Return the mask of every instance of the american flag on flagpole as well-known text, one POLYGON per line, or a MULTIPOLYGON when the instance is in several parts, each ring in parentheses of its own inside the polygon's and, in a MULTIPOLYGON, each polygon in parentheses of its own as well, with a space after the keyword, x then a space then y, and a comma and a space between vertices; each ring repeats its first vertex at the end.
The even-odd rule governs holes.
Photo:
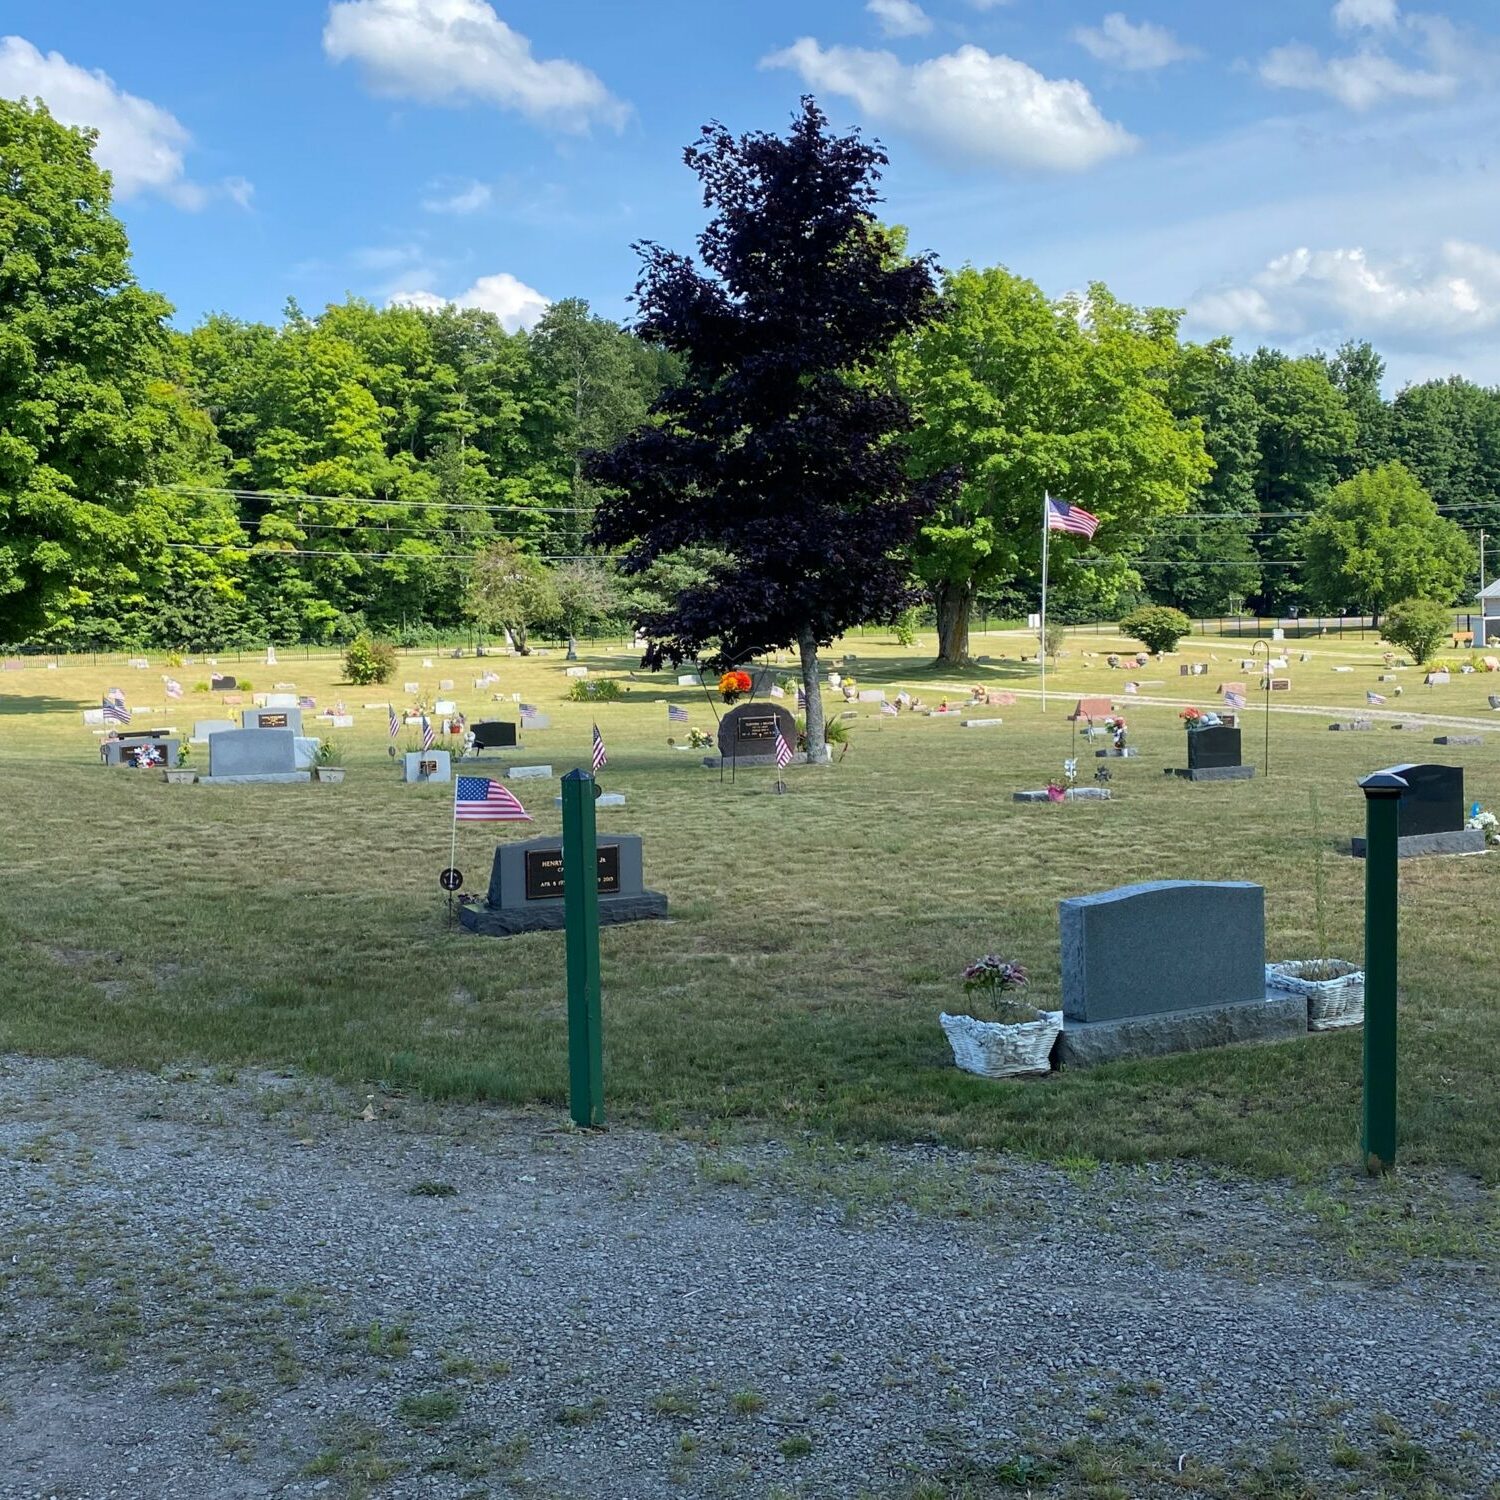
POLYGON ((898 716, 898 707, 893 703, 885 702, 880 705, 880 711, 882 715, 891 716, 898 716))
POLYGON ((1047 502, 1047 529, 1051 531, 1063 531, 1091 538, 1100 524, 1097 517, 1079 507, 1048 497, 1047 502))
POLYGON ((392 704, 388 704, 388 735, 391 740, 395 740, 399 736, 400 726, 400 720, 392 704))
POLYGON ((668 714, 669 722, 680 723, 687 723, 690 717, 688 711, 679 705, 668 705, 668 714))
POLYGON ((1386 698, 1382 695, 1377 693, 1372 690, 1367 690, 1366 695, 1367 703, 1371 705, 1380 705, 1386 703, 1386 698))
POLYGON ((432 749, 435 741, 435 733, 431 721, 424 712, 421 721, 422 747, 423 752, 432 749))
POLYGON ((131 712, 125 705, 122 698, 118 699, 107 696, 103 699, 103 720, 108 723, 127 724, 131 723, 131 712))
POLYGON ((778 769, 783 769, 793 760, 793 752, 787 741, 784 731, 778 724, 775 755, 778 769))
POLYGON ((1246 696, 1242 693, 1231 689, 1224 692, 1224 701, 1229 708, 1242 709, 1246 706, 1246 696))
POLYGON ((805 710, 807 706, 807 698, 804 686, 798 685, 796 689, 796 705, 799 710, 805 710))
POLYGON ((515 795, 498 783, 486 777, 460 776, 455 780, 455 821, 533 821, 515 795))
POLYGON ((772 684, 769 690, 769 696, 773 698, 784 698, 785 694, 784 689, 781 688, 779 684, 772 684))
POLYGON ((607 764, 607 755, 604 742, 598 726, 594 723, 592 731, 592 769, 596 773, 607 764))

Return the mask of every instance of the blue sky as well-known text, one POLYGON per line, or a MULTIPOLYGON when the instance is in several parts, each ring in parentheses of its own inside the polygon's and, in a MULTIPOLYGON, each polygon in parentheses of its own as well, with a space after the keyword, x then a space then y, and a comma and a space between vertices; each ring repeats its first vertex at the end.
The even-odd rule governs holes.
POLYGON ((1305 349, 1368 336, 1388 358, 1390 386, 1452 372, 1500 383, 1500 162, 1500 8, 1490 0, 1450 0, 1425 8, 1390 0, 1133 0, 1123 9, 1071 0, 399 0, 131 0, 6 0, 0 22, 0 95, 40 95, 69 122, 96 124, 144 282, 168 294, 186 325, 209 310, 273 319, 290 296, 312 310, 345 294, 488 305, 514 326, 534 320, 549 298, 585 296, 604 314, 625 317, 639 237, 687 249, 703 213, 679 150, 710 117, 737 129, 782 128, 802 91, 816 93, 838 126, 860 125, 890 149, 886 214, 949 265, 1003 263, 1059 294, 1100 278, 1123 298, 1187 308, 1186 333, 1305 349))

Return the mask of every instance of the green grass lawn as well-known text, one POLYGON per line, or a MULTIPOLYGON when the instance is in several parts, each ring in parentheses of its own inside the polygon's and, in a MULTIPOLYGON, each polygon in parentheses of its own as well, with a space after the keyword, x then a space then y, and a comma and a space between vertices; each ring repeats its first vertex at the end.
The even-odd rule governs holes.
MULTIPOLYGON (((599 812, 600 828, 644 835, 647 884, 670 895, 673 920, 603 929, 608 1111, 663 1126, 749 1121, 788 1131, 1012 1149, 1058 1158, 1196 1158, 1258 1172, 1309 1177, 1358 1158, 1359 1033, 1146 1061, 1020 1084, 979 1081, 954 1070, 936 1013, 964 1006, 956 972, 980 952, 1003 951, 1031 967, 1037 1001, 1058 1004, 1058 899, 1152 878, 1249 879, 1266 885, 1269 956, 1314 956, 1314 856, 1325 848, 1331 945, 1339 956, 1362 955, 1362 867, 1339 850, 1364 819, 1358 776, 1399 760, 1456 759, 1467 767, 1469 799, 1500 802, 1499 745, 1439 750, 1424 733, 1329 734, 1329 716, 1283 712, 1301 704, 1360 708, 1382 665, 1375 642, 1291 642, 1293 693, 1275 697, 1271 776, 1240 784, 1188 785, 1161 776, 1186 756, 1176 706, 1130 706, 1135 761, 1113 763, 1115 800, 1106 805, 1021 806, 1010 795, 1058 773, 1073 743, 1066 714, 1079 693, 1120 693, 1128 674, 1159 684, 1142 692, 1216 707, 1219 680, 1244 680, 1245 643, 1195 639, 1175 659, 1127 674, 1083 656, 1126 644, 1089 634, 1071 639, 1046 716, 1031 696, 1001 710, 1003 729, 964 731, 956 719, 882 718, 863 704, 846 759, 832 769, 793 768, 780 798, 767 771, 743 771, 733 786, 669 745, 665 702, 682 702, 709 729, 709 704, 670 675, 635 681, 621 705, 569 705, 561 658, 487 660, 501 683, 551 714, 553 728, 525 735, 527 761, 586 766, 593 717, 610 745, 605 787, 628 793, 627 808, 599 812), (1179 679, 1177 665, 1213 655, 1207 677, 1179 679), (1321 803, 1321 834, 1311 827, 1309 790, 1321 803)), ((222 660, 266 690, 277 680, 354 711, 343 786, 168 787, 152 774, 102 769, 80 711, 117 682, 136 704, 164 705, 157 653, 148 672, 79 658, 0 677, 0 787, 6 819, 0 878, 0 1048, 83 1054, 126 1066, 271 1064, 438 1096, 563 1106, 567 1081, 562 934, 484 940, 447 927, 436 875, 448 863, 451 788, 402 786, 386 754, 385 689, 337 688, 338 658, 283 652, 280 667, 222 660)), ((1500 1181, 1499 860, 1467 857, 1414 862, 1402 871, 1402 1164, 1466 1169, 1500 1181)), ((516 783, 536 826, 461 826, 458 859, 470 891, 483 892, 495 841, 561 831, 553 783, 516 783)), ((862 683, 917 689, 930 704, 959 679, 872 635, 848 642, 862 683)), ((1414 668, 1389 706, 1482 719, 1493 677, 1465 676, 1428 690, 1414 668)), ((1028 693, 1038 685, 1024 636, 997 634, 974 645, 994 658, 964 677, 1028 693)), ((460 708, 483 717, 473 659, 420 668, 421 651, 404 654, 395 680, 455 678, 460 708)), ((190 691, 181 703, 137 720, 179 725, 226 714, 216 698, 190 691)), ((623 650, 584 656, 594 671, 625 674, 636 658, 623 650)), ((1184 930, 1177 940, 1196 949, 1211 983, 1215 934, 1184 930)), ((1261 717, 1252 703, 1246 758, 1260 761, 1261 717)), ((209 673, 197 663, 171 670, 189 687, 209 673)))

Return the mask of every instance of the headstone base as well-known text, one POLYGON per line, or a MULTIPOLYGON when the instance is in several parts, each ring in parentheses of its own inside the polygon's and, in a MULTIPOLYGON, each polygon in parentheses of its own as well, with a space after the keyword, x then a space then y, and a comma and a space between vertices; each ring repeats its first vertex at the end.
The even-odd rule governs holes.
POLYGON ((288 784, 293 783, 309 783, 312 779, 312 771, 296 771, 283 773, 266 773, 241 775, 199 776, 199 785, 220 785, 262 783, 288 784))
POLYGON ((1440 746, 1482 746, 1485 742, 1483 735, 1443 735, 1434 738, 1433 743, 1440 746))
POLYGON ((1122 749, 1108 748, 1094 751, 1096 758, 1134 758, 1138 752, 1133 748, 1128 747, 1122 749))
MULTIPOLYGON (((702 757, 702 765, 707 768, 716 770, 724 768, 752 769, 762 767, 776 767, 778 763, 775 754, 731 757, 712 755, 702 757)), ((790 764, 807 764, 806 753, 799 752, 793 755, 790 764)))
POLYGON ((1254 765, 1204 767, 1194 768, 1169 768, 1164 771, 1165 775, 1193 781, 1228 781, 1253 779, 1255 771, 1254 765))
POLYGON ((1063 1066, 1085 1068, 1120 1060, 1248 1042, 1283 1040, 1308 1034, 1306 997, 1275 993, 1261 1001, 1239 1002, 1091 1023, 1065 1021, 1057 1055, 1063 1066))
MULTIPOLYGON (((502 937, 535 931, 561 930, 565 925, 565 905, 559 901, 549 901, 530 908, 494 908, 487 905, 464 905, 459 908, 460 926, 481 935, 502 937)), ((601 895, 598 899, 598 920, 601 925, 666 918, 668 914, 668 900, 665 894, 647 890, 637 894, 613 897, 601 895)))
MULTIPOLYGON (((1111 790, 1107 788, 1092 787, 1076 787, 1065 789, 1063 801, 1096 801, 1111 800, 1111 790)), ((1012 798, 1013 802, 1030 803, 1038 803, 1047 802, 1051 799, 1046 789, 1015 791, 1012 798)))
MULTIPOLYGON (((1435 855, 1482 853, 1487 849, 1483 829, 1465 829, 1399 837, 1397 841, 1397 858, 1404 859, 1435 855)), ((1362 836, 1351 839, 1351 854, 1356 858, 1364 858, 1366 854, 1366 841, 1362 836)))

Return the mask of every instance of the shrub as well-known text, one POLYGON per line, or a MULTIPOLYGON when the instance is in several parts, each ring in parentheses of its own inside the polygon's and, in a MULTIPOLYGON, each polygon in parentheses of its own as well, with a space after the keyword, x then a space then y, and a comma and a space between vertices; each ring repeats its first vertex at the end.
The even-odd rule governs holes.
POLYGON ((894 627, 894 635, 897 645, 903 648, 910 648, 915 644, 919 615, 915 607, 903 611, 896 621, 894 627))
POLYGON ((568 699, 573 702, 608 703, 621 701, 625 695, 625 691, 616 679, 602 679, 595 681, 580 678, 573 681, 568 692, 568 699))
POLYGON ((1158 654, 1174 650, 1182 637, 1190 633, 1192 627, 1190 618, 1181 611, 1167 606, 1144 606, 1127 615, 1118 623, 1123 634, 1139 640, 1151 652, 1158 654))
POLYGON ((199 681, 194 684, 193 689, 194 693, 202 693, 207 694, 210 690, 210 684, 206 681, 199 681))
POLYGON ((387 683, 393 675, 397 666, 396 648, 388 642, 378 641, 367 633, 361 633, 350 644, 345 653, 343 665, 345 678, 351 684, 361 686, 387 683))
POLYGON ((1381 628, 1382 638, 1408 651, 1417 663, 1424 664, 1432 657, 1439 645, 1448 638, 1452 630, 1452 613, 1449 607, 1435 600, 1411 598, 1392 605, 1387 612, 1381 628))
POLYGON ((1066 628, 1064 624, 1050 617, 1046 624, 1044 636, 1041 645, 1046 654, 1056 660, 1066 643, 1066 628))

